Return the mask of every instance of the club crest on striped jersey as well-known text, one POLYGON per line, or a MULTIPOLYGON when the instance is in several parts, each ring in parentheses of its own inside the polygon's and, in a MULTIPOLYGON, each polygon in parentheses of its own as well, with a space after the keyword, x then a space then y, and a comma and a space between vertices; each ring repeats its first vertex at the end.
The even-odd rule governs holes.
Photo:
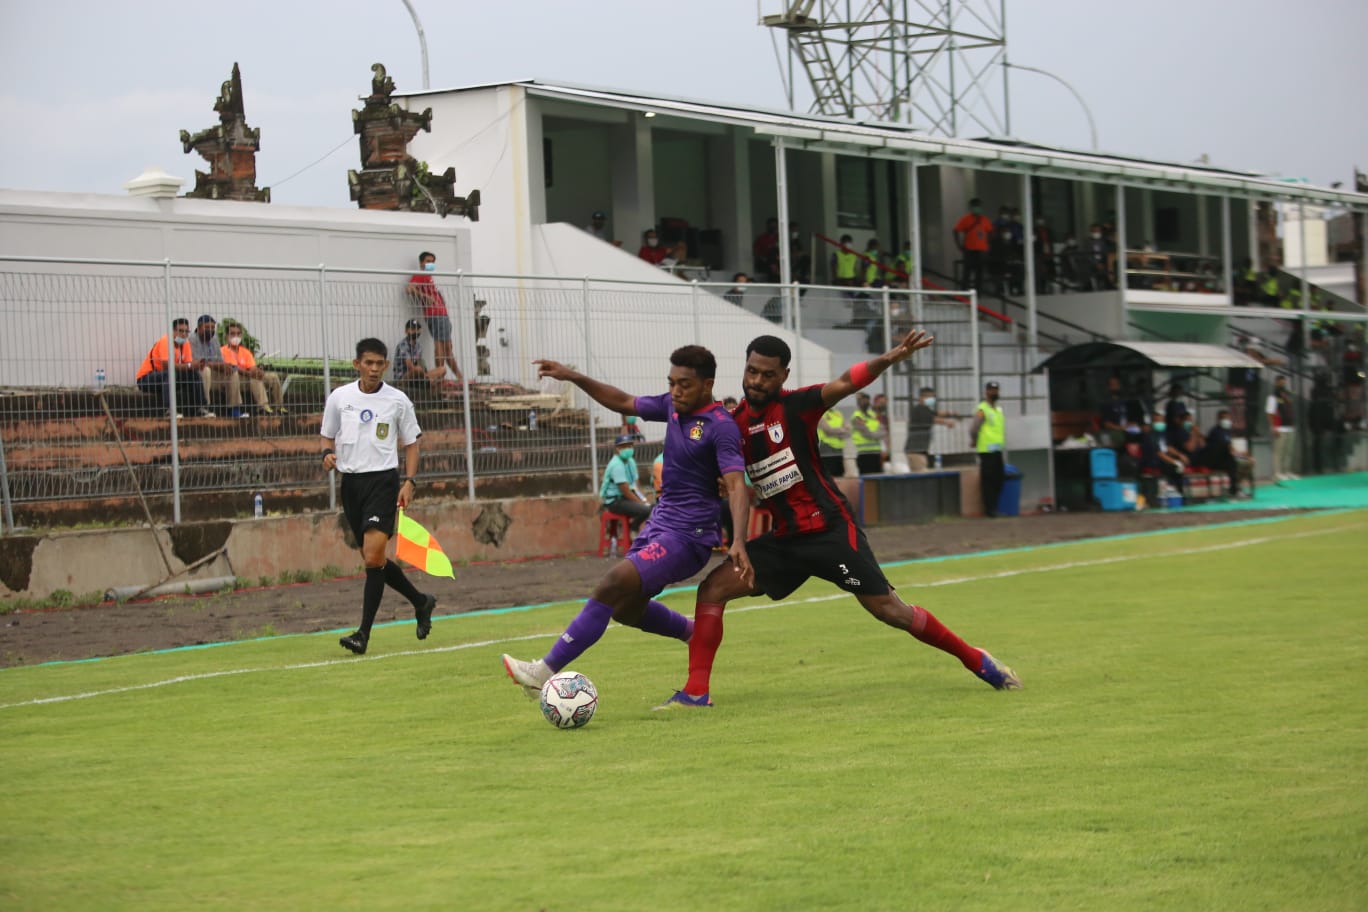
POLYGON ((781 443, 784 438, 784 430, 782 424, 774 424, 767 426, 768 437, 776 444, 781 443))

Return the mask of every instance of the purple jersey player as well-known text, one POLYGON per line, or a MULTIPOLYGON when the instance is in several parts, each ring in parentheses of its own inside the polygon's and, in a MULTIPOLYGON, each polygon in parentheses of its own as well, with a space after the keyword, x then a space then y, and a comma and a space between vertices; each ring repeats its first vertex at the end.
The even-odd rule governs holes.
MULTIPOLYGON (((532 663, 502 655, 506 672, 532 696, 538 694, 546 680, 589 649, 606 630, 610 619, 655 634, 689 642, 694 622, 652 598, 669 584, 689 578, 706 566, 713 548, 720 542, 717 478, 721 476, 727 489, 734 529, 747 528, 749 501, 745 487, 740 431, 731 415, 712 396, 717 361, 708 349, 692 344, 675 350, 670 356, 669 393, 639 398, 552 361, 538 360, 539 376, 573 382, 602 406, 624 415, 667 423, 663 456, 666 468, 660 500, 627 555, 606 573, 580 612, 544 657, 532 663)), ((735 536, 728 553, 736 572, 751 581, 750 563, 742 536, 735 536)))

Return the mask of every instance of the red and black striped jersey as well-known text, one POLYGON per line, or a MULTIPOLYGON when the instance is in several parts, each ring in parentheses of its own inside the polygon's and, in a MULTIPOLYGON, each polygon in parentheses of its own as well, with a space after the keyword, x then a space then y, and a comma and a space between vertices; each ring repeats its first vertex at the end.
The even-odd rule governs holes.
POLYGON ((853 511, 820 459, 816 434, 817 424, 827 409, 822 400, 822 384, 791 391, 782 390, 776 399, 757 412, 745 401, 734 412, 742 437, 742 449, 751 483, 760 502, 773 513, 775 536, 807 533, 842 527, 854 529, 853 511))

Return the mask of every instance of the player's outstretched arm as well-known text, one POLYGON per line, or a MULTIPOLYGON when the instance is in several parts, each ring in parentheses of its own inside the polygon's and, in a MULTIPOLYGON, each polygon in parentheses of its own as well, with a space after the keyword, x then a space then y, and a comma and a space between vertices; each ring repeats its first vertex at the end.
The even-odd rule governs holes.
POLYGON ((915 352, 931 345, 935 338, 924 330, 914 329, 897 345, 888 351, 869 360, 855 365, 839 377, 828 382, 822 389, 822 398, 825 406, 829 408, 869 384, 891 366, 907 359, 915 352))
POLYGON ((589 377, 556 361, 541 359, 532 361, 538 367, 538 378, 549 378, 571 382, 583 390, 595 401, 609 409, 624 415, 636 415, 635 405, 636 397, 616 387, 589 377))
POLYGON ((746 486, 744 472, 729 472, 722 477, 726 488, 732 520, 733 539, 728 550, 728 556, 733 563, 733 568, 747 586, 754 586, 754 572, 749 560, 745 545, 746 531, 749 526, 750 494, 746 486))

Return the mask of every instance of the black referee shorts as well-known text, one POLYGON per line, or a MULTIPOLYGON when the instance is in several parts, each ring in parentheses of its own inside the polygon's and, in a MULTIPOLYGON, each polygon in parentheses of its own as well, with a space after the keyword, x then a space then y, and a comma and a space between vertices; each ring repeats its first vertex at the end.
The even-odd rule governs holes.
POLYGON ((397 517, 397 501, 400 485, 400 477, 397 468, 375 472, 363 473, 343 473, 341 489, 343 511, 360 547, 367 529, 374 528, 393 538, 397 517))
POLYGON ((877 596, 887 594, 891 588, 880 568, 862 529, 852 523, 823 531, 778 537, 768 532, 746 543, 747 553, 755 571, 757 585, 772 599, 783 599, 813 576, 830 581, 851 594, 877 596))

